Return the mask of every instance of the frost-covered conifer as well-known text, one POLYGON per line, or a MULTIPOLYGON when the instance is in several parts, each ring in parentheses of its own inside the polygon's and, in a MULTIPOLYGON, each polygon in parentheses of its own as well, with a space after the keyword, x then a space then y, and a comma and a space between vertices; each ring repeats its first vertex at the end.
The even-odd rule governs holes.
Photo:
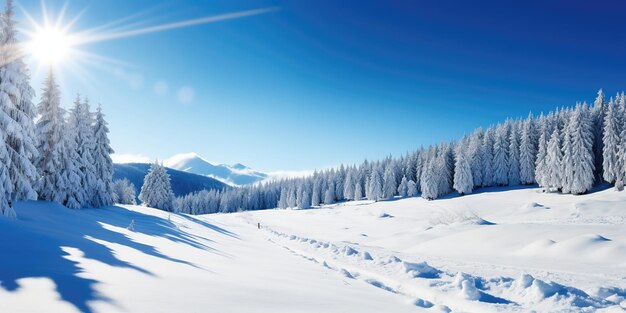
POLYGON ((82 102, 78 95, 71 112, 69 122, 71 127, 75 133, 74 138, 76 142, 76 146, 79 159, 78 158, 79 173, 82 187, 85 193, 84 200, 81 204, 83 207, 90 206, 94 206, 93 196, 97 182, 97 178, 95 166, 94 152, 95 148, 95 142, 93 128, 93 119, 92 114, 89 109, 89 105, 88 101, 82 102))
POLYGON ((494 185, 494 179, 493 156, 494 134, 493 128, 488 128, 484 134, 483 140, 482 151, 483 173, 482 186, 487 187, 494 185))
POLYGON ((417 196, 418 192, 418 190, 417 186, 413 180, 409 180, 407 184, 407 196, 409 197, 413 197, 417 196))
POLYGON ((520 168, 520 182, 523 184, 531 184, 535 183, 535 175, 537 152, 537 145, 538 145, 536 136, 535 123, 531 113, 523 123, 520 135, 520 156, 519 160, 520 168))
MULTIPOLYGON (((155 161, 151 166, 147 174, 144 179, 144 182, 139 195, 139 200, 141 200, 143 205, 171 212, 173 209, 174 194, 171 188, 170 176, 166 171, 165 167, 155 161)), ((237 207, 230 205, 225 208, 230 211, 234 211, 237 207)))
MULTIPOLYGON (((5 164, 10 165, 8 174, 12 184, 11 195, 8 202, 11 207, 18 200, 36 199, 37 195, 33 188, 38 176, 37 170, 34 164, 37 154, 37 142, 34 123, 35 107, 32 102, 34 91, 30 85, 30 80, 27 68, 22 58, 23 54, 20 50, 20 45, 17 39, 17 28, 14 19, 13 2, 8 0, 5 11, 0 18, 2 23, 2 32, 0 36, 0 44, 3 48, 0 52, 0 129, 6 148, 10 162, 5 164)), ((14 215, 13 210, 8 210, 4 215, 9 216, 14 215)))
POLYGON ((372 170, 368 185, 366 197, 370 200, 378 201, 378 200, 382 199, 383 195, 383 189, 382 182, 383 178, 381 176, 380 170, 380 166, 375 166, 377 167, 372 170))
POLYGON ((622 170, 622 166, 619 159, 619 150, 621 142, 626 139, 620 138, 623 120, 622 122, 623 115, 620 111, 619 106, 616 101, 611 100, 608 105, 604 121, 603 149, 603 179, 610 183, 615 183, 622 170))
POLYGON ((109 130, 100 106, 99 106, 96 112, 96 117, 94 127, 93 125, 95 143, 93 152, 96 181, 94 186, 93 203, 95 207, 107 206, 113 203, 111 196, 111 189, 113 170, 113 163, 110 156, 114 151, 110 146, 108 135, 109 130))
POLYGON ((407 197, 408 193, 408 182, 406 176, 403 176, 403 177, 397 191, 399 196, 402 197, 407 197))
POLYGON ((453 188, 457 191, 462 195, 471 193, 473 189, 473 182, 472 173, 468 158, 466 153, 462 147, 457 150, 455 164, 454 179, 454 183, 453 188))
POLYGON ((563 157, 561 147, 561 137, 559 133, 559 129, 555 128, 548 143, 547 150, 546 161, 545 174, 544 178, 548 191, 561 188, 562 184, 562 178, 561 174, 562 168, 561 162, 563 157))
POLYGON ((520 154, 518 126, 518 122, 512 122, 510 128, 509 136, 508 165, 508 186, 515 186, 520 184, 520 154))
POLYGON ((587 105, 578 105, 572 113, 568 125, 569 140, 571 141, 571 165, 565 168, 568 170, 563 174, 567 177, 568 189, 572 194, 581 194, 587 192, 593 187, 594 181, 594 157, 593 146, 594 140, 593 125, 587 105))
POLYGON ((508 162, 509 155, 508 151, 509 146, 508 139, 508 123, 497 125, 495 137, 493 148, 493 163, 494 183, 497 185, 503 186, 508 184, 508 168, 509 160, 508 162))
POLYGON ((385 199, 389 199, 393 198, 396 193, 397 190, 396 179, 394 172, 391 165, 386 168, 384 175, 383 190, 383 194, 382 198, 385 199))
MULTIPOLYGON (((129 180, 125 179, 121 179, 113 181, 112 186, 112 202, 120 204, 136 204, 136 191, 135 187, 129 180)), ((189 209, 189 214, 191 211, 189 209)))
POLYGON ((36 124, 36 131, 38 139, 38 156, 36 162, 39 178, 36 184, 36 187, 39 199, 49 201, 55 201, 61 203, 63 200, 60 192, 68 183, 62 173, 64 164, 62 162, 63 151, 60 150, 64 147, 62 141, 62 129, 64 121, 62 108, 60 108, 60 93, 58 85, 56 83, 52 72, 50 72, 45 82, 40 102, 37 107, 37 111, 39 118, 36 124))

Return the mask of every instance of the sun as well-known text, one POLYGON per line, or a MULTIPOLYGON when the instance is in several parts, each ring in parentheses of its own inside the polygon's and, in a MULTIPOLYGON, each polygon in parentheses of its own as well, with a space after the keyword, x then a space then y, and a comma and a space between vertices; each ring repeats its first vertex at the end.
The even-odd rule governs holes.
POLYGON ((33 32, 31 38, 26 44, 27 52, 44 65, 56 65, 67 59, 72 50, 72 37, 63 30, 53 26, 40 28, 33 32))

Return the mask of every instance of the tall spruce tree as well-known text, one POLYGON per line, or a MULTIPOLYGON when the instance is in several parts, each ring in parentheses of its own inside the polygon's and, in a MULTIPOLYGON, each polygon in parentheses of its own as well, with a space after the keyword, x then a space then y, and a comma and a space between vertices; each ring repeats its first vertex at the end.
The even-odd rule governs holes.
POLYGON ((111 188, 113 172, 113 163, 110 156, 114 151, 110 146, 110 143, 108 137, 109 129, 108 131, 107 123, 104 119, 104 115, 102 112, 101 106, 98 106, 96 113, 95 123, 93 127, 94 133, 94 141, 95 141, 93 153, 96 180, 94 188, 93 201, 94 206, 99 207, 113 204, 111 188))
POLYGON ((41 100, 37 107, 37 111, 39 118, 36 123, 36 131, 38 139, 38 157, 36 162, 39 178, 36 187, 39 199, 49 201, 54 201, 62 203, 63 197, 61 190, 67 187, 66 177, 62 173, 64 164, 62 159, 64 152, 61 150, 65 147, 62 141, 62 129, 64 121, 63 112, 60 106, 60 93, 59 88, 55 81, 52 71, 50 71, 44 85, 43 92, 41 96, 41 100))
POLYGON ((619 157, 621 141, 625 139, 620 138, 621 130, 623 126, 623 115, 619 108, 617 101, 611 100, 608 105, 604 121, 603 148, 603 176, 604 180, 610 183, 615 183, 622 170, 619 157))
MULTIPOLYGON (((20 50, 20 45, 17 39, 17 28, 14 20, 13 1, 7 0, 5 11, 1 18, 2 34, 0 34, 0 44, 3 48, 0 52, 0 127, 6 147, 10 161, 9 176, 12 184, 11 195, 8 203, 11 207, 17 200, 25 200, 36 199, 37 195, 33 188, 38 176, 37 170, 34 164, 37 154, 37 144, 34 121, 35 113, 35 107, 32 102, 34 91, 30 85, 30 79, 28 71, 22 58, 23 54, 20 50)), ((8 210, 6 216, 15 215, 8 210)))

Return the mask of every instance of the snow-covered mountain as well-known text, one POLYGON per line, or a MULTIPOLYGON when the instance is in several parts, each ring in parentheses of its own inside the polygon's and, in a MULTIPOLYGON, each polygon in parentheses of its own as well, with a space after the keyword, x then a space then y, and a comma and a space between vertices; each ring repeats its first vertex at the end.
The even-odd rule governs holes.
POLYGON ((268 174, 256 171, 242 164, 238 163, 233 165, 219 164, 214 164, 206 160, 194 152, 179 154, 163 161, 165 166, 174 169, 191 173, 212 177, 226 183, 233 185, 245 185, 254 183, 262 180, 268 177, 268 174))

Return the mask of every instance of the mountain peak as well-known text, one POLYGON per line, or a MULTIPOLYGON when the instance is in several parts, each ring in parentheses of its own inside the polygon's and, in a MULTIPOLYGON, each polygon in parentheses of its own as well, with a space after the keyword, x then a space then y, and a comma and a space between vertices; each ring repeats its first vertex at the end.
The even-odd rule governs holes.
POLYGON ((163 162, 165 166, 174 169, 196 174, 212 177, 232 185, 244 185, 257 182, 266 178, 267 174, 251 170, 250 168, 240 163, 237 163, 231 166, 223 164, 213 164, 200 156, 195 152, 176 154, 163 162))
POLYGON ((242 170, 248 169, 250 168, 240 163, 237 163, 231 166, 231 167, 235 169, 242 170))

